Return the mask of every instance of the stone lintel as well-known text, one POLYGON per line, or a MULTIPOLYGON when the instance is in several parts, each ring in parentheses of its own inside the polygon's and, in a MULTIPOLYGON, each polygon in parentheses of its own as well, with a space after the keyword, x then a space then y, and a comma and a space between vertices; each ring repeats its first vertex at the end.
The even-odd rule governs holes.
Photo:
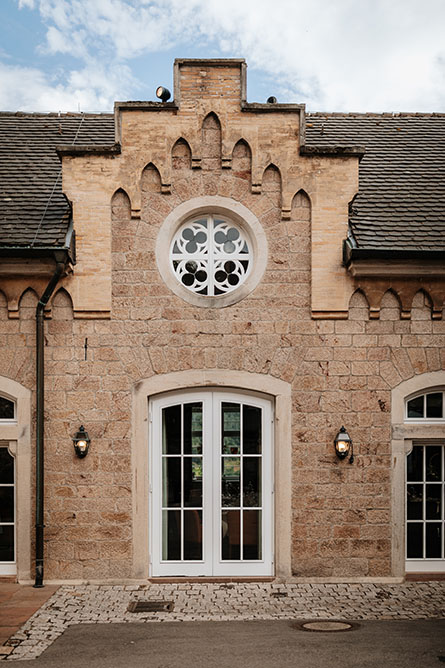
POLYGON ((115 114, 121 111, 148 111, 152 112, 177 111, 179 106, 174 102, 142 101, 116 101, 114 106, 115 114))
POLYGON ((98 310, 94 311, 84 310, 74 310, 73 313, 75 319, 111 319, 111 311, 107 310, 98 310))
POLYGON ((245 112, 262 113, 297 113, 304 112, 305 108, 305 104, 281 103, 251 103, 243 102, 241 106, 241 111, 245 112))
POLYGON ((313 310, 311 316, 312 314, 312 319, 348 319, 350 313, 346 310, 330 311, 317 311, 313 310))
POLYGON ((238 65, 240 66, 246 63, 245 58, 216 58, 212 59, 202 58, 175 58, 174 64, 179 66, 184 65, 188 66, 205 67, 225 67, 233 65, 238 65))

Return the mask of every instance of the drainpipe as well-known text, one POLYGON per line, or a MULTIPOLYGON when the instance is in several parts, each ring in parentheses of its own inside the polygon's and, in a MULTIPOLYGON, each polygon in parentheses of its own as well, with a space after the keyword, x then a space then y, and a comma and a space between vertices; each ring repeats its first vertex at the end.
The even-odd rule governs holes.
POLYGON ((44 513, 44 310, 66 266, 66 252, 62 262, 59 254, 56 258, 56 269, 37 305, 36 312, 36 519, 35 530, 35 588, 43 587, 44 557, 44 525, 43 521, 44 513))

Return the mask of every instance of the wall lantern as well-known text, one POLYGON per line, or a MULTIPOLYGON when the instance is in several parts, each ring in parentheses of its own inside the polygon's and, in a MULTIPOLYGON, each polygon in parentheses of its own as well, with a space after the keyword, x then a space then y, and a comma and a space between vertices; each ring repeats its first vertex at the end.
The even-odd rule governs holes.
POLYGON ((84 458, 88 453, 90 443, 90 439, 88 434, 84 427, 80 426, 79 430, 73 438, 73 443, 76 455, 80 458, 84 458))
POLYGON ((336 436, 334 440, 336 455, 341 459, 346 458, 351 452, 349 462, 352 464, 354 460, 353 451, 353 445, 352 440, 346 430, 344 426, 342 426, 336 436))

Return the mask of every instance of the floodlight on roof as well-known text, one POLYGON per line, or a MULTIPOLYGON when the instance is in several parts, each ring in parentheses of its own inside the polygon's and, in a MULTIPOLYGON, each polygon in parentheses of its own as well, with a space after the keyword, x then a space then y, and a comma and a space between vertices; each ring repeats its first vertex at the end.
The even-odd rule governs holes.
POLYGON ((159 86, 156 90, 156 96, 163 102, 167 102, 171 96, 171 95, 170 91, 166 88, 162 86, 159 86))

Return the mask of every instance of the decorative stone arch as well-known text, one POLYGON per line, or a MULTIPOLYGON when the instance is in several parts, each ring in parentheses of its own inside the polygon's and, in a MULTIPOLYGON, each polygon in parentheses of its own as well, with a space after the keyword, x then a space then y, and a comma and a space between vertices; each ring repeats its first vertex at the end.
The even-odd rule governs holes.
POLYGON ((392 575, 403 578, 405 574, 405 464, 406 458, 413 446, 413 441, 424 441, 445 440, 445 423, 438 424, 424 423, 407 423, 405 419, 405 401, 407 397, 422 391, 426 392, 439 387, 445 387, 445 370, 441 370, 417 375, 399 384, 392 390, 391 405, 392 440, 391 439, 392 484, 392 575))
POLYGON ((191 169, 192 165, 192 152, 190 144, 182 135, 176 140, 171 149, 172 170, 185 169, 191 169))
POLYGON ((122 206, 122 201, 125 201, 126 206, 128 203, 128 207, 130 210, 131 206, 130 197, 124 188, 118 187, 114 192, 111 198, 110 203, 113 212, 113 206, 122 206))
POLYGON ((234 390, 265 394, 274 402, 274 456, 275 502, 274 516, 275 532, 275 576, 283 578, 291 577, 291 399, 291 385, 285 381, 263 374, 221 369, 205 370, 191 370, 162 374, 141 380, 133 386, 132 395, 133 404, 132 413, 133 424, 132 435, 133 520, 133 577, 147 579, 149 571, 149 536, 148 517, 149 495, 149 399, 154 396, 176 390, 183 390, 202 388, 229 388, 234 390))
POLYGON ((368 320, 369 316, 369 309, 370 307, 367 296, 364 290, 360 287, 355 290, 352 294, 349 301, 348 308, 348 318, 352 320, 356 319, 359 320, 368 320))
POLYGON ((422 287, 410 295, 411 300, 410 307, 411 319, 431 319, 433 304, 433 300, 429 292, 426 288, 422 287), (423 314, 419 313, 423 311, 423 314))
POLYGON ((148 193, 161 193, 161 175, 159 170, 153 162, 149 162, 144 168, 141 173, 141 191, 148 193))
POLYGON ((272 162, 267 165, 263 172, 262 179, 262 193, 268 197, 272 205, 281 209, 282 205, 282 177, 280 169, 272 162))
POLYGON ((16 575, 19 582, 29 581, 31 577, 31 472, 31 391, 19 383, 9 378, 0 375, 0 394, 16 403, 16 420, 0 423, 0 443, 7 446, 10 453, 15 459, 16 513, 15 521, 16 525, 16 573, 11 572, 10 575, 16 575))
POLYGON ((249 181, 251 180, 252 166, 252 151, 248 142, 243 137, 234 144, 231 156, 231 166, 233 175, 249 181))
POLYGON ((206 171, 215 171, 221 169, 222 134, 222 128, 220 120, 216 113, 212 111, 203 118, 201 131, 202 143, 202 151, 201 168, 206 171))

